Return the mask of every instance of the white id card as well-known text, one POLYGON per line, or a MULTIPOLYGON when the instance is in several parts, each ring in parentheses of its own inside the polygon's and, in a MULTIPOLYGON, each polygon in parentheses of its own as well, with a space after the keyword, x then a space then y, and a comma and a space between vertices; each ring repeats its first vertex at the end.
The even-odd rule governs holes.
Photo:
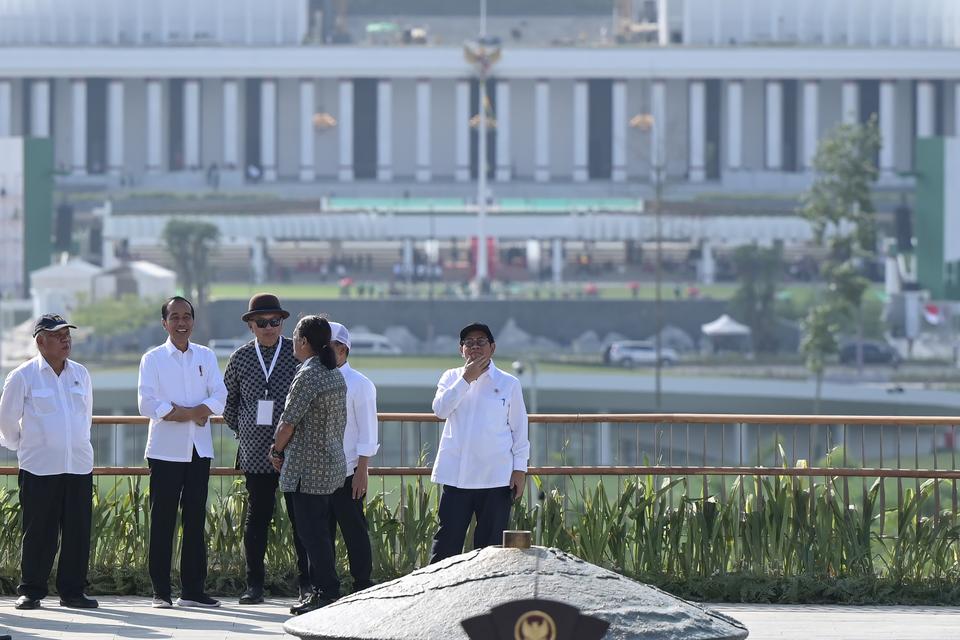
POLYGON ((274 400, 260 399, 257 405, 257 410, 256 425, 272 425, 273 420, 274 400))

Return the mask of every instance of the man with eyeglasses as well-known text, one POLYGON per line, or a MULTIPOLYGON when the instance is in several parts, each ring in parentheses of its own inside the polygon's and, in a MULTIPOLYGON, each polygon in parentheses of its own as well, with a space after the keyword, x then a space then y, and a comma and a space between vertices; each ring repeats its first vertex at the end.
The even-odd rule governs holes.
MULTIPOLYGON (((244 525, 244 543, 247 567, 247 588, 238 601, 242 606, 263 603, 265 575, 264 561, 269 527, 274 513, 279 474, 269 462, 268 455, 279 418, 282 413, 286 397, 299 363, 294 356, 293 343, 282 336, 283 321, 291 314, 282 308, 277 296, 267 293, 258 293, 250 299, 247 312, 240 316, 254 336, 254 340, 242 346, 231 355, 224 374, 227 396, 223 417, 229 428, 233 430, 239 439, 237 467, 244 471, 247 494, 247 513, 244 525)), ((300 597, 309 596, 312 592, 309 576, 307 555, 296 533, 292 496, 289 492, 285 497, 288 515, 293 529, 293 542, 296 550, 300 597)))
POLYGON ((462 552, 465 536, 471 521, 476 517, 473 545, 475 549, 502 543, 503 530, 508 526, 513 501, 521 497, 524 490, 529 453, 528 422, 520 383, 517 378, 497 368, 492 360, 495 349, 494 335, 486 324, 472 323, 460 331, 460 353, 465 362, 464 366, 448 370, 441 376, 432 406, 434 413, 445 421, 431 479, 442 486, 438 515, 440 525, 433 539, 430 564, 462 552))

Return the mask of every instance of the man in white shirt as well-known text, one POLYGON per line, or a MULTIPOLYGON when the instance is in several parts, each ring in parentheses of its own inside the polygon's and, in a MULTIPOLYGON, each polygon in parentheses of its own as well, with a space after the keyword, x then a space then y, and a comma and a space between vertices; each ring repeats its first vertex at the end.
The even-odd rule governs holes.
POLYGON ((343 485, 333 493, 330 499, 331 516, 329 520, 331 541, 335 543, 337 526, 339 525, 347 550, 353 583, 353 593, 371 587, 372 555, 367 523, 364 512, 364 499, 368 485, 368 460, 378 452, 378 424, 375 386, 367 377, 352 368, 347 361, 351 344, 350 335, 345 325, 330 321, 332 341, 338 367, 346 382, 347 388, 346 406, 347 416, 344 434, 344 450, 346 461, 347 476, 343 485))
POLYGON ((19 496, 22 512, 22 533, 21 580, 18 589, 17 609, 36 609, 48 592, 47 585, 59 544, 60 552, 56 583, 61 605, 78 608, 97 608, 98 602, 84 596, 89 560, 91 527, 93 450, 90 439, 93 406, 91 381, 88 371, 81 365, 68 359, 72 346, 70 329, 76 328, 59 315, 47 314, 36 322, 34 332, 39 355, 13 370, 6 378, 0 402, 0 445, 17 452, 19 471, 19 496))
POLYGON ((475 515, 477 519, 473 542, 474 549, 499 544, 509 521, 512 503, 523 494, 529 454, 528 423, 520 382, 516 377, 496 368, 492 360, 496 345, 492 332, 486 324, 472 323, 460 331, 460 352, 466 364, 462 367, 448 370, 441 376, 432 406, 434 413, 445 421, 431 478, 443 487, 438 512, 440 526, 433 540, 430 563, 462 553, 466 531, 475 515))
POLYGON ((190 342, 194 321, 194 308, 188 300, 176 295, 163 304, 162 323, 169 336, 165 343, 147 352, 139 363, 138 404, 140 414, 150 418, 145 456, 150 468, 150 505, 151 511, 149 568, 154 594, 153 606, 158 608, 172 607, 170 577, 172 547, 179 506, 182 520, 181 569, 181 595, 176 604, 182 606, 217 607, 220 603, 206 594, 204 588, 207 570, 206 543, 204 531, 210 462, 214 455, 209 416, 223 412, 227 393, 214 353, 206 347, 190 342))

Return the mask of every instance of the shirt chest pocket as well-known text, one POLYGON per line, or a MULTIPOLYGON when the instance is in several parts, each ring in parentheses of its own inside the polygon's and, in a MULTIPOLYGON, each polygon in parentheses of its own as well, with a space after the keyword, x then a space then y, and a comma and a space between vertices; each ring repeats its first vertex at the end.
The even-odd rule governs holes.
POLYGON ((75 385, 70 390, 69 396, 73 413, 85 413, 88 411, 86 394, 83 388, 79 385, 75 385))
POLYGON ((484 396, 479 406, 481 419, 487 426, 500 428, 506 426, 508 411, 508 399, 505 394, 498 392, 487 392, 484 396))
POLYGON ((42 416, 51 415, 57 411, 57 402, 53 390, 46 388, 32 388, 30 395, 30 400, 34 411, 37 415, 42 416))

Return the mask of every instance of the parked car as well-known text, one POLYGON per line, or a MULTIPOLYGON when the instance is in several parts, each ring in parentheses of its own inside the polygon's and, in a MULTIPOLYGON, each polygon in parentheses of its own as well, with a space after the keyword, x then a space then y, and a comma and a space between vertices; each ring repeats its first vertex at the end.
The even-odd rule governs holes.
POLYGON ((234 351, 251 340, 251 337, 239 337, 227 339, 220 338, 208 340, 208 346, 218 358, 229 358, 234 351))
POLYGON ((403 352, 398 346, 394 344, 385 336, 379 334, 367 333, 351 334, 351 342, 350 355, 398 355, 403 352))
MULTIPOLYGON (((901 362, 901 358, 898 352, 891 346, 885 343, 877 341, 868 341, 866 340, 862 342, 863 364, 888 364, 896 366, 901 362)), ((857 341, 844 343, 840 348, 839 353, 839 360, 842 364, 851 365, 855 365, 857 361, 857 341)))
MULTIPOLYGON (((610 344, 604 354, 605 362, 612 365, 630 368, 645 365, 653 365, 657 364, 656 345, 651 341, 618 341, 610 344)), ((679 358, 675 350, 670 348, 662 347, 660 351, 660 365, 668 366, 677 362, 679 358)))

